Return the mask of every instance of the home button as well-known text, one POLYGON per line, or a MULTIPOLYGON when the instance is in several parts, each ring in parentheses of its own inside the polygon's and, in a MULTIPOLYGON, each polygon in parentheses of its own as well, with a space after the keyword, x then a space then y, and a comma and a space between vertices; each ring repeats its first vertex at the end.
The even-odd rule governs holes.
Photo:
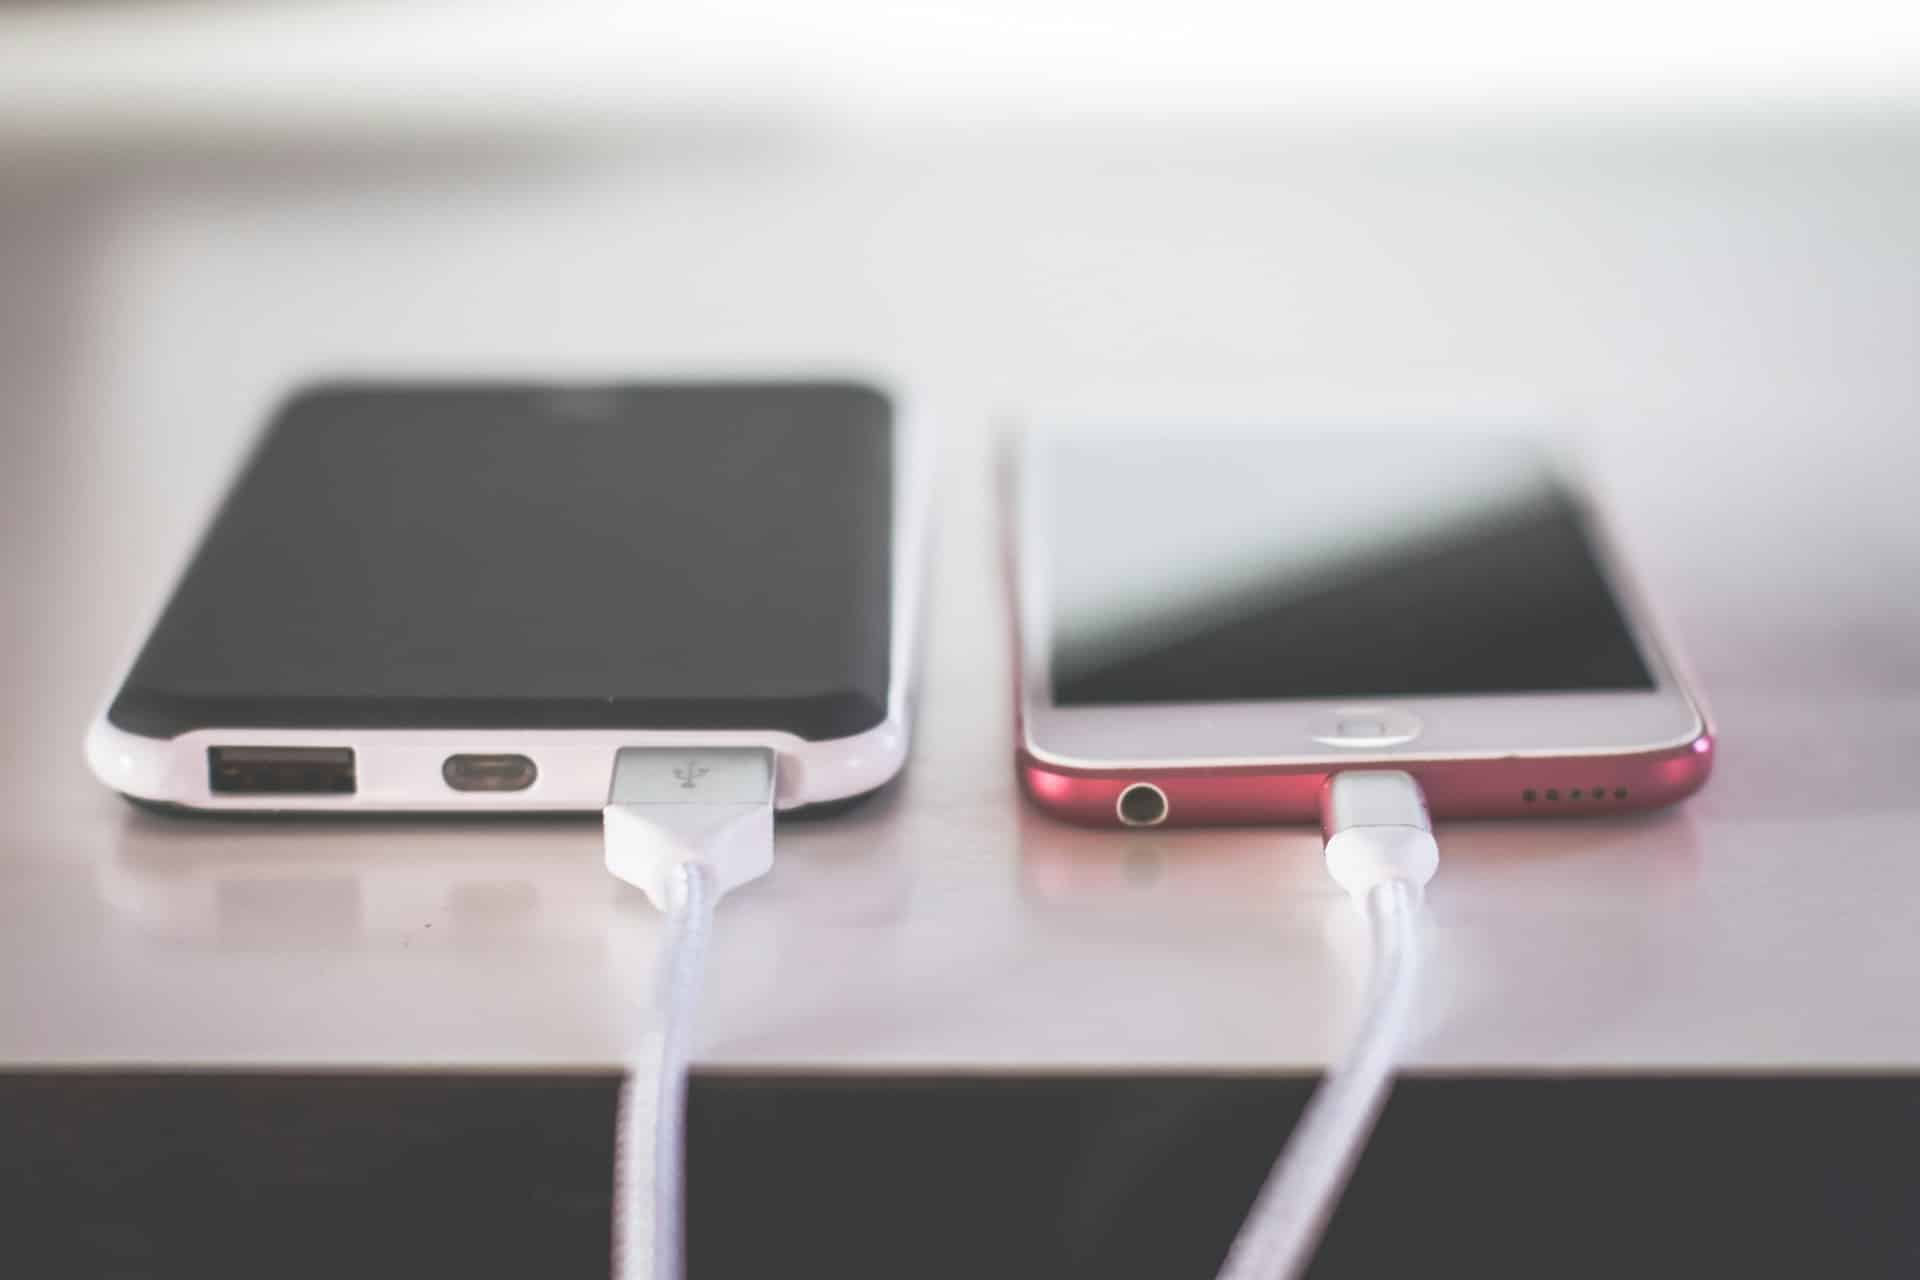
POLYGON ((1358 707, 1337 709, 1329 715, 1314 718, 1310 731, 1314 741, 1337 748, 1360 750, 1388 748, 1409 742, 1419 735, 1421 724, 1416 718, 1404 712, 1385 708, 1358 707))

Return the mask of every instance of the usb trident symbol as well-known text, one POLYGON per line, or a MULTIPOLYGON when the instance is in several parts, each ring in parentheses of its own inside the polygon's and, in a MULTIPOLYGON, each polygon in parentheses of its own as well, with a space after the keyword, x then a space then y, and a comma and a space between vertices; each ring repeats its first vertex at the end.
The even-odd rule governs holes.
POLYGON ((707 768, 689 760, 685 765, 673 769, 673 776, 679 781, 681 789, 694 789, 699 778, 703 777, 711 771, 707 768))

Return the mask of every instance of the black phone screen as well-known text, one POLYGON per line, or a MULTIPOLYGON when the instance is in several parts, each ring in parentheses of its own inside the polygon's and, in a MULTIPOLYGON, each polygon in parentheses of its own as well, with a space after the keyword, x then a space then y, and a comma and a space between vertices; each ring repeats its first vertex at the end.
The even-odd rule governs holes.
POLYGON ((297 396, 274 420, 218 515, 108 713, 118 728, 159 738, 202 727, 741 728, 784 730, 814 741, 860 733, 885 719, 890 670, 894 422, 890 400, 870 387, 839 383, 687 383, 574 388, 525 385, 371 385, 322 388, 297 396))
POLYGON ((1053 610, 1052 693, 1061 706, 1646 690, 1655 682, 1602 567, 1580 502, 1531 448, 1508 441, 1442 441, 1387 436, 1057 444, 1045 474, 1053 610))

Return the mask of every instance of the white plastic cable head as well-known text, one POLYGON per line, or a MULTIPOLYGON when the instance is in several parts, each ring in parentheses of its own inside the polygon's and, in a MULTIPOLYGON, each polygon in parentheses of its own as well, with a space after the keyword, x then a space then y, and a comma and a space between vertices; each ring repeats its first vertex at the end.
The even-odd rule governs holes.
POLYGON ((1363 899, 1376 886, 1394 881, 1404 881, 1419 891, 1436 873, 1439 857, 1437 845, 1431 833, 1408 827, 1355 828, 1328 839, 1325 848, 1326 865, 1333 878, 1356 899, 1363 899))
POLYGON ((710 869, 716 897, 767 873, 772 866, 775 763, 773 751, 759 747, 730 748, 625 748, 618 755, 603 818, 606 867, 614 876, 642 890, 659 910, 673 910, 682 881, 677 868, 690 862, 710 869))
POLYGON ((1389 770, 1340 772, 1329 779, 1324 800, 1325 856, 1330 875, 1357 900, 1380 884, 1401 880, 1421 890, 1432 878, 1438 869, 1439 855, 1421 789, 1410 773, 1389 770))

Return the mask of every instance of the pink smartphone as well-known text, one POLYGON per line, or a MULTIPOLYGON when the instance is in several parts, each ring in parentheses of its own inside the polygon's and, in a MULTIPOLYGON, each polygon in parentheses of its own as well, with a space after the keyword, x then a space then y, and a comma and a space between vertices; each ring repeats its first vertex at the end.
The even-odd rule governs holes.
POLYGON ((1316 821, 1325 777, 1355 766, 1405 769, 1420 778, 1436 817, 1589 815, 1669 805, 1701 787, 1710 772, 1714 740, 1704 711, 1581 492, 1547 456, 1526 442, 1351 433, 1334 436, 1153 436, 1033 432, 1015 446, 1011 509, 1020 655, 1018 770, 1033 801, 1070 821, 1107 827, 1316 821))

